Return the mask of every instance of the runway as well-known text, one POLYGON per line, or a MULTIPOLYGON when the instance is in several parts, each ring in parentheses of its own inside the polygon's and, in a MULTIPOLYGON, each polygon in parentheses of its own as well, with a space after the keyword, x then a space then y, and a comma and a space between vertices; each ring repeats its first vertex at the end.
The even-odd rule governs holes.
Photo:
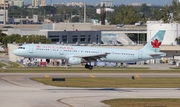
MULTIPOLYGON (((3 73, 1 74, 0 75, 0 107, 108 107, 108 105, 106 105, 100 102, 100 101, 109 99, 118 98, 180 98, 180 89, 178 88, 75 88, 57 87, 44 85, 40 83, 33 81, 30 80, 29 77, 38 77, 46 75, 53 76, 62 76, 77 77, 79 76, 84 77, 89 76, 89 73, 85 74, 67 73, 61 73, 63 74, 55 73, 46 74, 36 73, 15 73, 17 74, 9 73, 3 73)), ((108 77, 112 76, 116 77, 117 74, 110 73, 110 76, 107 75, 109 74, 92 74, 101 77, 106 76, 108 77)), ((118 74, 118 76, 128 76, 127 74, 118 74)), ((168 76, 168 74, 157 74, 160 76, 168 76)), ((179 76, 179 74, 171 74, 172 77, 179 76)), ((152 74, 150 76, 156 76, 158 75, 152 74)), ((142 72, 141 76, 144 76, 142 72)), ((131 75, 133 74, 129 74, 129 77, 131 75)), ((144 74, 145 75, 148 77, 148 75, 144 74)))
POLYGON ((180 77, 180 73, 0 73, 0 77, 5 76, 25 76, 26 78, 29 77, 29 78, 32 77, 42 77, 48 75, 46 76, 53 77, 79 77, 77 78, 82 77, 90 77, 90 75, 92 75, 96 77, 122 77, 122 78, 125 77, 138 76, 143 78, 152 77, 170 77, 168 78, 176 77, 180 77))

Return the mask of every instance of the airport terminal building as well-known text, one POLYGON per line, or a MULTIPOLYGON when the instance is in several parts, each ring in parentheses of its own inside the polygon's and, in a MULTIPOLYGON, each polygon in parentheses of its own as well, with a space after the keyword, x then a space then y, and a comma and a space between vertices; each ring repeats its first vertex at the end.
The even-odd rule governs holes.
POLYGON ((101 41, 101 31, 99 30, 90 30, 90 24, 61 24, 58 26, 59 24, 45 24, 41 27, 43 28, 35 29, 19 29, 9 28, 7 32, 8 35, 14 34, 18 34, 22 36, 33 35, 43 35, 47 37, 51 42, 51 43, 56 44, 56 43, 63 44, 68 44, 72 45, 83 44, 85 45, 90 44, 99 44, 101 41))
MULTIPOLYGON (((24 29, 16 28, 8 28, 6 32, 8 35, 15 34, 20 34, 21 36, 28 35, 43 35, 47 37, 51 42, 51 43, 68 44, 72 45, 73 44, 78 44, 87 45, 85 44, 96 45, 102 44, 107 45, 129 45, 133 44, 133 42, 128 36, 123 33, 118 33, 112 32, 106 33, 101 30, 97 28, 97 29, 92 27, 91 28, 92 24, 72 23, 71 24, 67 23, 67 24, 62 23, 56 24, 52 23, 54 24, 49 23, 51 24, 43 24, 41 29, 40 27, 39 27, 35 29, 30 29, 22 28, 24 29)), ((97 27, 99 27, 98 25, 97 27)))
POLYGON ((58 42, 64 44, 77 44, 75 45, 82 44, 86 44, 84 45, 91 44, 97 44, 101 42, 101 31, 48 31, 47 33, 48 37, 47 35, 48 39, 52 42, 50 43, 56 43, 58 42))

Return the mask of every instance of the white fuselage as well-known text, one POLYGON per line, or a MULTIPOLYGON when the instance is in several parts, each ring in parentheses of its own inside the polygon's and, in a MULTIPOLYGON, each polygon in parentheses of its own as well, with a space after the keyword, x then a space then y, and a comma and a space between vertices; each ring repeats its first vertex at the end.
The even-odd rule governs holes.
POLYGON ((154 58, 155 57, 150 56, 151 52, 147 51, 137 50, 124 49, 106 48, 102 48, 91 46, 93 47, 87 46, 67 46, 61 45, 39 44, 27 44, 20 47, 24 47, 24 49, 18 49, 14 51, 14 54, 20 56, 28 58, 36 58, 55 59, 69 59, 70 57, 79 56, 90 55, 88 56, 94 55, 106 53, 110 53, 105 57, 100 59, 99 61, 110 62, 124 62, 141 61, 146 60, 154 58))

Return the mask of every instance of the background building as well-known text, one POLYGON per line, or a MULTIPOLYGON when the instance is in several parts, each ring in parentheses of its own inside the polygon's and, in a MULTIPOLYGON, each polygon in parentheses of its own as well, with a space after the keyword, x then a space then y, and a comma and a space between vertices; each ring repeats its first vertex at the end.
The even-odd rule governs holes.
POLYGON ((159 30, 166 30, 165 36, 163 41, 162 44, 163 45, 175 45, 178 43, 174 40, 179 37, 180 37, 180 24, 176 23, 164 23, 160 21, 148 21, 147 24, 147 41, 149 41, 158 31, 159 30))
MULTIPOLYGON (((4 17, 5 19, 4 15, 5 17, 4 13, 5 15, 4 10, 0 10, 0 24, 3 24, 4 22, 4 17)), ((8 10, 6 10, 6 22, 8 22, 8 10)))
POLYGON ((12 0, 12 6, 16 6, 20 7, 24 6, 24 0, 12 0))
POLYGON ((105 5, 105 7, 113 7, 113 3, 112 0, 101 0, 101 7, 102 7, 104 3, 105 5))
MULTIPOLYGON (((0 0, 0 7, 4 7, 4 0, 0 0)), ((11 0, 7 1, 5 1, 6 3, 6 8, 9 7, 10 4, 9 3, 11 0)))
MULTIPOLYGON (((132 3, 128 5, 137 6, 142 6, 142 3, 132 3)), ((152 6, 152 4, 145 4, 148 6, 152 6)))
POLYGON ((57 42, 65 44, 84 44, 84 45, 91 44, 97 44, 101 43, 101 31, 93 30, 91 30, 91 25, 93 24, 83 23, 44 23, 41 29, 18 29, 10 28, 9 27, 7 35, 16 34, 20 34, 21 36, 28 35, 43 35, 47 37, 52 43, 57 43, 57 42))
POLYGON ((82 2, 67 2, 67 6, 76 6, 83 7, 84 5, 84 3, 82 2))
MULTIPOLYGON (((108 12, 114 12, 114 9, 109 8, 105 8, 105 11, 108 12)), ((101 9, 99 7, 97 10, 96 8, 96 13, 99 14, 101 13, 101 9)))
POLYGON ((46 0, 32 0, 32 7, 45 6, 46 6, 46 0))
POLYGON ((46 0, 41 0, 40 5, 41 6, 46 6, 46 0))
POLYGON ((8 29, 8 35, 15 34, 20 34, 21 36, 32 35, 42 35, 47 37, 51 42, 51 43, 56 44, 56 43, 69 44, 80 45, 83 44, 81 45, 85 44, 83 45, 92 44, 99 44, 101 41, 101 31, 55 31, 41 30, 37 30, 21 29, 16 29, 10 28, 12 29, 8 29))
POLYGON ((68 31, 87 31, 92 30, 91 27, 92 24, 90 23, 45 23, 42 25, 42 29, 47 30, 56 30, 65 31, 63 30, 68 31))
POLYGON ((83 45, 92 44, 97 44, 101 42, 101 31, 48 31, 48 39, 53 43, 57 43, 57 42, 65 44, 85 44, 83 45))
POLYGON ((113 45, 117 44, 117 35, 115 34, 102 34, 102 39, 101 37, 102 42, 106 45, 113 45))
POLYGON ((38 1, 40 0, 32 0, 32 6, 34 7, 38 7, 39 5, 38 1))

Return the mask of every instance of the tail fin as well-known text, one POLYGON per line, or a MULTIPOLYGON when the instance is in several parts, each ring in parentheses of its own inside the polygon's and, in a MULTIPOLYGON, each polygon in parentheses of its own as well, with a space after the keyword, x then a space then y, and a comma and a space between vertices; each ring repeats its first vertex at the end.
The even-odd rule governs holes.
POLYGON ((159 30, 155 35, 152 39, 151 37, 151 40, 140 50, 145 50, 149 51, 158 52, 160 51, 160 47, 164 38, 165 32, 167 31, 163 30, 159 30))

